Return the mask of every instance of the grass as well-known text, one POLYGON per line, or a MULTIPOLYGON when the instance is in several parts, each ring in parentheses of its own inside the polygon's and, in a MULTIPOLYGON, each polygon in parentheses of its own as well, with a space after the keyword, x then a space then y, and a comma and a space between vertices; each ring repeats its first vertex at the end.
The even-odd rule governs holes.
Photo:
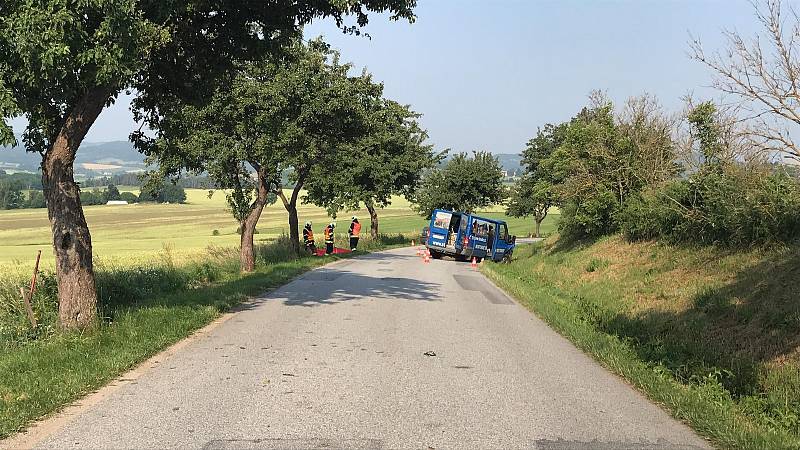
POLYGON ((720 448, 800 448, 800 302, 800 285, 800 249, 792 247, 731 252, 714 248, 675 247, 652 243, 629 244, 613 236, 594 243, 566 245, 556 240, 518 250, 511 265, 486 265, 487 274, 548 323, 605 366, 625 379, 720 448))
MULTIPOLYGON (((0 367, 0 439, 21 430, 31 421, 49 414, 80 397, 102 386, 115 377, 207 324, 248 297, 281 285, 304 271, 340 258, 334 257, 293 259, 288 248, 288 238, 283 238, 271 244, 259 246, 257 270, 244 276, 238 272, 238 254, 234 248, 209 248, 201 259, 176 261, 168 248, 149 263, 131 267, 123 266, 105 267, 98 272, 98 289, 101 295, 100 309, 103 320, 97 329, 82 333, 56 332, 55 282, 51 275, 45 275, 42 288, 37 292, 35 307, 43 326, 31 332, 19 313, 14 317, 0 313, 0 367)), ((363 239, 364 248, 373 249, 406 244, 406 237, 396 236, 375 241, 363 239)))

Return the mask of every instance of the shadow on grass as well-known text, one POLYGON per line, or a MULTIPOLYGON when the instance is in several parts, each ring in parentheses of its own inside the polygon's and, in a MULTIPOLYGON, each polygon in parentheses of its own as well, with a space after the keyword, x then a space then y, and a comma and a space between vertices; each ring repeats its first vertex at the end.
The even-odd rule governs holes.
MULTIPOLYGON (((718 382, 736 398, 748 397, 747 403, 765 417, 766 422, 783 426, 800 434, 800 418, 796 413, 800 408, 800 373, 798 355, 800 344, 800 250, 795 248, 767 256, 755 265, 739 272, 730 282, 721 286, 702 289, 692 298, 692 307, 680 312, 653 310, 637 315, 617 314, 592 318, 598 328, 628 341, 642 360, 666 366, 684 383, 718 382)), ((591 311, 591 306, 582 305, 582 310, 591 311)))

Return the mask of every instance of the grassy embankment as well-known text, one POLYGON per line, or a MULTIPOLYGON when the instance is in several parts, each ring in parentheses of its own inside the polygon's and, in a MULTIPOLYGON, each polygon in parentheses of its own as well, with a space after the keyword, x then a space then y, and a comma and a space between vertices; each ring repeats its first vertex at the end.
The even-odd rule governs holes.
MULTIPOLYGON (((286 214, 281 205, 273 205, 266 209, 259 223, 256 239, 259 249, 257 271, 243 277, 238 271, 236 223, 225 209, 224 196, 218 193, 210 200, 203 190, 188 190, 188 204, 180 205, 87 206, 86 213, 93 237, 102 323, 96 330, 82 334, 57 332, 56 292, 49 227, 45 210, 0 211, 0 403, 0 438, 26 427, 29 422, 52 412, 102 385, 145 359, 195 331, 246 298, 282 284, 310 268, 329 262, 333 258, 291 258, 279 236, 286 231, 286 214), (43 270, 33 304, 40 326, 33 331, 28 324, 18 290, 28 282, 35 254, 40 248, 43 254, 43 270)), ((426 221, 415 214, 404 200, 398 199, 380 213, 382 233, 390 235, 377 243, 365 238, 359 246, 363 250, 378 249, 407 242, 399 233, 414 239, 426 221)), ((313 219, 318 235, 329 219, 323 209, 303 205, 299 212, 301 222, 313 219)), ((532 222, 513 219, 509 230, 520 235, 531 232, 532 222)), ((345 242, 344 233, 351 213, 341 215, 338 242, 345 242)), ((368 213, 356 212, 368 230, 368 213)), ((502 210, 494 210, 485 215, 502 217, 502 210)))
POLYGON ((716 445, 725 448, 800 448, 800 257, 800 249, 793 247, 732 252, 713 248, 688 248, 649 243, 631 244, 613 236, 592 244, 570 246, 556 240, 518 250, 513 264, 483 266, 489 276, 576 345, 611 370, 620 375, 716 445))

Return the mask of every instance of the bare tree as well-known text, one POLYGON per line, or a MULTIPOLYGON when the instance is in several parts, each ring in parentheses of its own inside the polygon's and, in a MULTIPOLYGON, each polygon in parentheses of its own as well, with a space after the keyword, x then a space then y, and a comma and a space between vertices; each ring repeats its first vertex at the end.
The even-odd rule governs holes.
POLYGON ((751 144, 765 152, 773 153, 777 152, 790 158, 800 160, 800 147, 793 138, 800 126, 800 44, 800 18, 796 10, 790 6, 785 11, 780 0, 766 0, 762 2, 753 2, 756 16, 762 27, 762 31, 749 40, 736 31, 724 31, 729 43, 723 52, 706 53, 699 39, 693 38, 690 45, 692 58, 703 63, 716 73, 714 87, 739 99, 738 109, 744 119, 748 120, 748 138, 751 144))
MULTIPOLYGON (((770 152, 765 150, 762 145, 756 145, 753 137, 756 129, 760 128, 757 123, 755 128, 751 119, 747 119, 747 111, 743 111, 740 103, 730 104, 718 100, 713 102, 715 106, 714 121, 718 128, 719 144, 720 152, 718 156, 722 161, 745 163, 749 166, 758 166, 768 162, 770 152)), ((672 130, 672 140, 675 144, 676 153, 684 170, 689 173, 696 172, 703 163, 697 138, 692 131, 688 118, 690 114, 700 103, 689 93, 683 98, 684 107, 672 120, 674 124, 672 130)))

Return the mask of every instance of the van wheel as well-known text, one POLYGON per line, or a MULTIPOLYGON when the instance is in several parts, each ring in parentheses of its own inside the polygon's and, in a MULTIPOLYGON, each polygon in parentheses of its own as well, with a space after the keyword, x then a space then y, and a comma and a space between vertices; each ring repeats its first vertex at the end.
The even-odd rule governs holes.
POLYGON ((435 250, 431 250, 430 254, 433 259, 441 259, 443 255, 443 253, 435 250))
POLYGON ((481 263, 483 259, 482 257, 476 257, 475 260, 476 258, 476 263, 481 263))

